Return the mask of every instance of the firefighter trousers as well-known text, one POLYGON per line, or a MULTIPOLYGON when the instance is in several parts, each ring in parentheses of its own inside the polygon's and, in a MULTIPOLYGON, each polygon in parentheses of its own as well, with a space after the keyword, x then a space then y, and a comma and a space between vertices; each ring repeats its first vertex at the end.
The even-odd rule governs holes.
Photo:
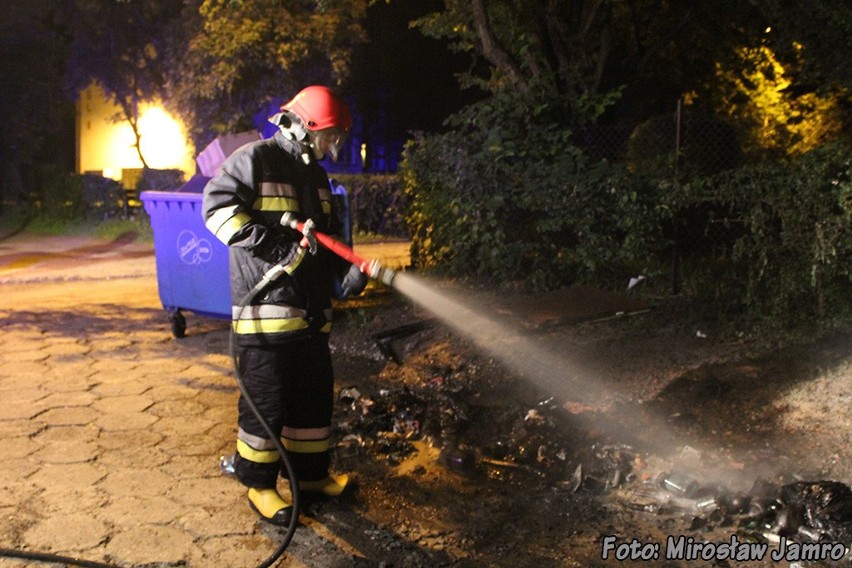
MULTIPOLYGON (((330 462, 329 442, 333 404, 333 371, 327 333, 315 333, 305 338, 279 345, 243 347, 238 348, 238 365, 245 388, 275 434, 280 432, 282 444, 300 482, 327 478, 330 462)), ((282 465, 275 445, 241 394, 238 404, 238 433, 235 471, 238 478, 245 486, 259 488, 275 488, 279 471, 285 478, 288 474, 282 465)))

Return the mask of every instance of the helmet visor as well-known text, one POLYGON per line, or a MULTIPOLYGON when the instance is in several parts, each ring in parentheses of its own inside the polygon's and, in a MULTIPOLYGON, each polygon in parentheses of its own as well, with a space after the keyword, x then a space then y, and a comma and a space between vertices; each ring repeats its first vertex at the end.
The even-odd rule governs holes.
POLYGON ((317 155, 317 159, 321 159, 327 155, 331 157, 332 160, 336 162, 345 144, 347 136, 347 132, 339 128, 334 127, 317 131, 314 136, 313 145, 317 155))

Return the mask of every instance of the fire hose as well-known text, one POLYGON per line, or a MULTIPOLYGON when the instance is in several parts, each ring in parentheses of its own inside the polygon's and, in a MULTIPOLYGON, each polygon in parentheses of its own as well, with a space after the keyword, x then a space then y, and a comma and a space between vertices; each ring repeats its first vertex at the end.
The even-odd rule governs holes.
POLYGON ((340 257, 357 266, 365 274, 369 277, 385 284, 391 286, 396 273, 392 270, 381 266, 377 260, 367 260, 356 255, 353 249, 330 236, 314 230, 311 220, 304 222, 299 221, 289 212, 282 215, 281 224, 289 227, 303 234, 302 247, 311 248, 313 238, 325 248, 340 257))
MULTIPOLYGON (((264 430, 273 442, 288 476, 292 500, 291 518, 283 539, 271 556, 262 562, 257 568, 267 568, 279 559, 291 542, 297 528, 300 506, 300 495, 298 479, 278 433, 274 432, 259 410, 247 391, 240 370, 232 327, 229 342, 229 348, 233 364, 235 377, 239 388, 247 404, 255 415, 264 430)), ((377 260, 365 259, 355 254, 353 249, 330 236, 315 230, 312 221, 300 222, 291 213, 285 213, 280 223, 297 231, 303 235, 300 245, 315 253, 317 249, 317 243, 343 259, 355 265, 370 278, 391 285, 396 274, 393 270, 381 266, 377 260)), ((116 568, 114 565, 47 553, 0 548, 0 557, 7 557, 51 563, 58 563, 93 568, 116 568)), ((275 265, 265 273, 259 282, 237 303, 238 308, 249 305, 262 291, 286 272, 283 262, 275 265)))

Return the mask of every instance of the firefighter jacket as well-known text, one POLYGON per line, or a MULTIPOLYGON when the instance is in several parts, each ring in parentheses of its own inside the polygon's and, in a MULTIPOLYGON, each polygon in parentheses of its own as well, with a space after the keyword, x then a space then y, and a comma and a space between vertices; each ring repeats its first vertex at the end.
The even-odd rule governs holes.
POLYGON ((219 174, 210 180, 204 189, 202 211, 206 227, 220 240, 229 246, 233 328, 237 342, 242 345, 263 345, 283 342, 313 331, 329 332, 331 327, 331 296, 335 278, 342 278, 350 267, 349 263, 321 247, 314 256, 300 245, 302 234, 280 224, 282 213, 291 212, 301 221, 312 219, 318 231, 334 235, 339 231, 339 219, 325 170, 313 160, 307 164, 302 160, 300 146, 278 133, 272 138, 251 143, 239 149, 225 161, 219 174), (256 294, 251 293, 266 272, 279 262, 284 268, 284 274, 256 294))

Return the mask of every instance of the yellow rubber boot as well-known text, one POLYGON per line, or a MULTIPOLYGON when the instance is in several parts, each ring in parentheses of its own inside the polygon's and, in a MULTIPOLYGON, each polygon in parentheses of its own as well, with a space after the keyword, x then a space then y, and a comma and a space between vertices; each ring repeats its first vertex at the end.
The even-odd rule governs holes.
POLYGON ((349 476, 346 474, 331 475, 324 479, 315 481, 300 481, 299 486, 302 492, 320 494, 329 497, 337 497, 344 493, 349 484, 349 476))
POLYGON ((275 489, 265 489, 249 488, 248 493, 249 503, 252 509, 265 521, 275 525, 289 525, 292 517, 292 506, 283 499, 275 489))

